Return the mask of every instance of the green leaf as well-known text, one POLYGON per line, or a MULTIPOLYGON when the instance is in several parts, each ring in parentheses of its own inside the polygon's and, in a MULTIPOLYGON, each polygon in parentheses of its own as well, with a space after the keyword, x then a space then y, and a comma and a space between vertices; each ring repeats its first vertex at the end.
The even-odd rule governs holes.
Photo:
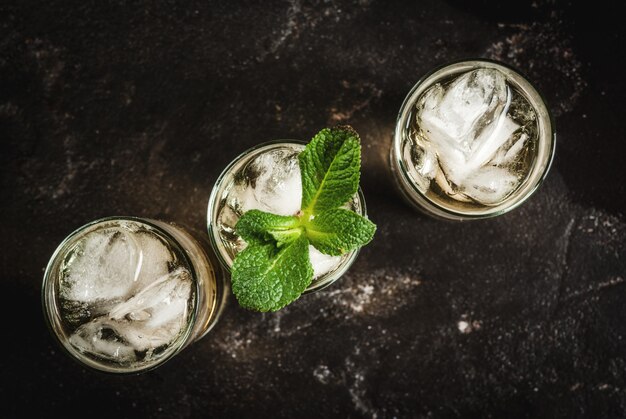
POLYGON ((314 214, 343 205, 357 192, 360 174, 361 152, 359 135, 351 127, 342 126, 330 129, 326 128, 319 132, 299 155, 299 162, 302 180, 302 203, 301 207, 305 214, 314 214))
POLYGON ((309 259, 308 242, 306 236, 302 235, 294 241, 278 249, 272 244, 251 244, 236 256, 232 270, 232 290, 241 306, 253 310, 264 312, 278 310, 297 299, 310 284, 313 277, 313 269, 309 259))
POLYGON ((260 244, 275 241, 279 247, 291 242, 298 238, 302 232, 299 218, 294 216, 283 216, 265 212, 258 210, 249 210, 239 219, 235 227, 236 233, 248 243, 258 243, 260 244))
POLYGON ((346 253, 370 242, 374 235, 376 228, 375 224, 366 218, 354 212, 340 208, 324 211, 305 224, 306 234, 311 244, 321 252, 330 255, 338 256, 346 253))

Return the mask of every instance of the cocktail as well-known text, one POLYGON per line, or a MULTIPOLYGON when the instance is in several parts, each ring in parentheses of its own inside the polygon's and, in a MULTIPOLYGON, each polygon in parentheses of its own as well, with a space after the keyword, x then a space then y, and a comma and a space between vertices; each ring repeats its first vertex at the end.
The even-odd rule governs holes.
POLYGON ((493 217, 509 211, 523 203, 539 186, 547 174, 554 155, 555 139, 554 125, 548 109, 542 97, 526 78, 508 66, 487 60, 473 60, 454 63, 435 70, 418 82, 406 97, 398 116, 390 161, 398 189, 405 199, 421 211, 440 218, 459 220, 493 217))
POLYGON ((376 227, 367 218, 364 198, 359 187, 360 165, 360 144, 358 135, 350 126, 321 130, 308 145, 291 139, 263 143, 246 151, 233 160, 220 175, 213 189, 208 206, 208 231, 216 252, 226 269, 233 272, 233 291, 242 305, 260 311, 273 311, 279 309, 304 293, 320 290, 340 278, 355 260, 361 247, 372 239, 376 227))
MULTIPOLYGON (((246 212, 253 209, 263 210, 285 216, 296 214, 299 209, 302 196, 301 179, 297 156, 304 148, 304 143, 294 140, 280 140, 261 144, 246 151, 236 158, 223 172, 217 181, 209 202, 208 216, 210 237, 218 255, 226 267, 230 268, 236 255, 246 246, 245 241, 235 233, 235 226, 240 217, 246 212)), ((314 280, 305 292, 322 289, 337 280, 349 267, 357 257, 359 249, 342 256, 325 255, 310 244, 309 254, 314 273, 314 280)), ((349 202, 346 207, 362 215, 366 215, 366 206, 361 190, 349 202)))
POLYGON ((206 335, 216 323, 223 308, 227 292, 227 285, 220 265, 187 230, 179 226, 156 220, 128 217, 111 217, 94 221, 75 230, 57 248, 45 271, 42 296, 45 315, 52 332, 64 349, 75 359, 87 366, 102 371, 116 373, 137 373, 155 368, 170 359, 188 345, 206 335))

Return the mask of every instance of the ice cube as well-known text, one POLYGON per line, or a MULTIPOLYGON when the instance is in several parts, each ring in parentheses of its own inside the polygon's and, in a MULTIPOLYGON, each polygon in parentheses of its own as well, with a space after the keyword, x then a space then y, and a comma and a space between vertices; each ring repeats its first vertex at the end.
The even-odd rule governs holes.
POLYGON ((71 258, 67 263, 66 269, 60 293, 64 299, 80 302, 91 303, 98 301, 114 301, 125 297, 131 292, 133 285, 133 277, 141 263, 138 245, 132 234, 121 228, 108 228, 108 229, 91 233, 75 246, 71 258))
POLYGON ((142 360, 147 352, 149 354, 156 349, 170 344, 180 334, 180 328, 166 328, 148 329, 132 321, 120 321, 112 320, 106 317, 99 317, 82 325, 69 337, 70 344, 81 352, 90 354, 99 358, 113 360, 120 363, 127 363, 142 360))
POLYGON ((119 304, 110 311, 109 318, 116 320, 122 320, 126 318, 145 321, 145 326, 149 328, 160 327, 168 322, 178 320, 179 326, 186 316, 186 310, 191 291, 191 281, 189 272, 180 266, 174 271, 157 278, 131 298, 119 304))
POLYGON ((529 135, 525 133, 521 133, 518 138, 512 138, 511 145, 507 148, 506 144, 498 151, 490 163, 497 166, 502 166, 514 162, 523 149, 525 145, 527 140, 529 140, 529 135))
POLYGON ((173 261, 173 254, 162 239, 150 232, 140 232, 135 235, 140 253, 138 268, 135 273, 134 280, 135 284, 133 291, 139 290, 153 282, 154 280, 168 274, 169 266, 173 261))
POLYGON ((514 132, 521 127, 502 112, 497 118, 489 128, 493 129, 485 129, 481 135, 474 141, 476 146, 467 164, 468 167, 477 168, 482 166, 489 162, 512 136, 514 132))
POLYGON ((110 324, 109 320, 101 317, 93 320, 79 327, 69 338, 69 343, 78 350, 83 353, 91 354, 103 359, 114 360, 121 363, 135 361, 136 357, 135 349, 117 332, 115 324, 110 324))
POLYGON ((518 178, 508 170, 493 166, 486 166, 474 172, 473 172, 464 185, 463 191, 466 195, 479 202, 486 204, 496 204, 502 201, 506 196, 512 192, 519 182, 518 178))
POLYGON ((412 179, 417 185, 420 190, 424 193, 428 190, 430 182, 437 174, 439 167, 437 161, 437 155, 432 149, 429 144, 423 144, 413 138, 403 149, 403 158, 413 164, 408 165, 408 171, 412 179))
POLYGON ((310 261, 312 265, 314 272, 314 278, 318 278, 326 274, 334 269, 340 262, 342 258, 341 256, 332 256, 324 254, 319 251, 311 245, 309 245, 309 253, 310 261))
POLYGON ((301 184, 301 177, 297 159, 297 152, 290 149, 278 149, 258 155, 246 168, 243 179, 230 192, 228 200, 242 212, 255 209, 282 215, 294 215, 300 208, 302 195, 301 184))

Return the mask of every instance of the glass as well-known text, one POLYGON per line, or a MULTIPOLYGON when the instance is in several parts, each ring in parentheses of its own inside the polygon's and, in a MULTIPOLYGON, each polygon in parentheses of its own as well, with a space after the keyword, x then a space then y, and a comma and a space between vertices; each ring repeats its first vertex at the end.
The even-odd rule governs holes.
POLYGON ((417 82, 405 98, 398 115, 390 156, 390 163, 398 192, 416 209, 437 218, 453 220, 481 219, 501 215, 519 206, 535 192, 547 175, 554 155, 555 145, 555 132, 553 120, 543 98, 526 78, 510 67, 490 60, 477 59, 457 62, 435 69, 417 82))
POLYGON ((217 322, 227 297, 227 286, 222 269, 211 253, 207 253, 196 238, 180 226, 156 220, 131 217, 109 217, 96 220, 77 229, 59 245, 48 263, 43 279, 42 300, 46 320, 54 336, 70 356, 84 365, 101 371, 113 373, 138 373, 152 369, 166 362, 190 344, 204 337, 217 322))
MULTIPOLYGON (((302 189, 297 155, 306 147, 304 143, 294 140, 278 140, 263 143, 244 152, 234 159, 224 170, 216 181, 208 203, 207 220, 209 236, 218 257, 226 269, 230 271, 234 259, 237 253, 245 248, 245 242, 235 234, 234 227, 237 221, 246 210, 256 209, 283 215, 295 215, 300 209, 302 189)), ((341 256, 325 256, 310 245, 309 252, 314 270, 314 280, 304 293, 308 293, 325 288, 341 277, 358 257, 358 249, 341 256)), ((366 216, 365 200, 360 189, 345 207, 361 215, 366 216)))

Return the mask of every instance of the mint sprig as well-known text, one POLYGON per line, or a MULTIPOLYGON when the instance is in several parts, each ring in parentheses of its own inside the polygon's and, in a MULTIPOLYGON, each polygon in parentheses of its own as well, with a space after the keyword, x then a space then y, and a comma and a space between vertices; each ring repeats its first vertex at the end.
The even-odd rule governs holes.
POLYGON ((361 150, 359 135, 349 126, 321 129, 298 156, 302 180, 302 195, 301 210, 293 216, 284 216, 253 209, 244 213, 235 226, 236 233, 247 243, 247 247, 235 257, 232 269, 232 290, 242 307, 262 312, 278 310, 296 300, 311 283, 313 278, 313 270, 309 257, 309 245, 313 245, 322 253, 335 256, 344 254, 363 246, 372 240, 376 227, 370 220, 352 211, 342 208, 357 192, 360 178, 361 150))

